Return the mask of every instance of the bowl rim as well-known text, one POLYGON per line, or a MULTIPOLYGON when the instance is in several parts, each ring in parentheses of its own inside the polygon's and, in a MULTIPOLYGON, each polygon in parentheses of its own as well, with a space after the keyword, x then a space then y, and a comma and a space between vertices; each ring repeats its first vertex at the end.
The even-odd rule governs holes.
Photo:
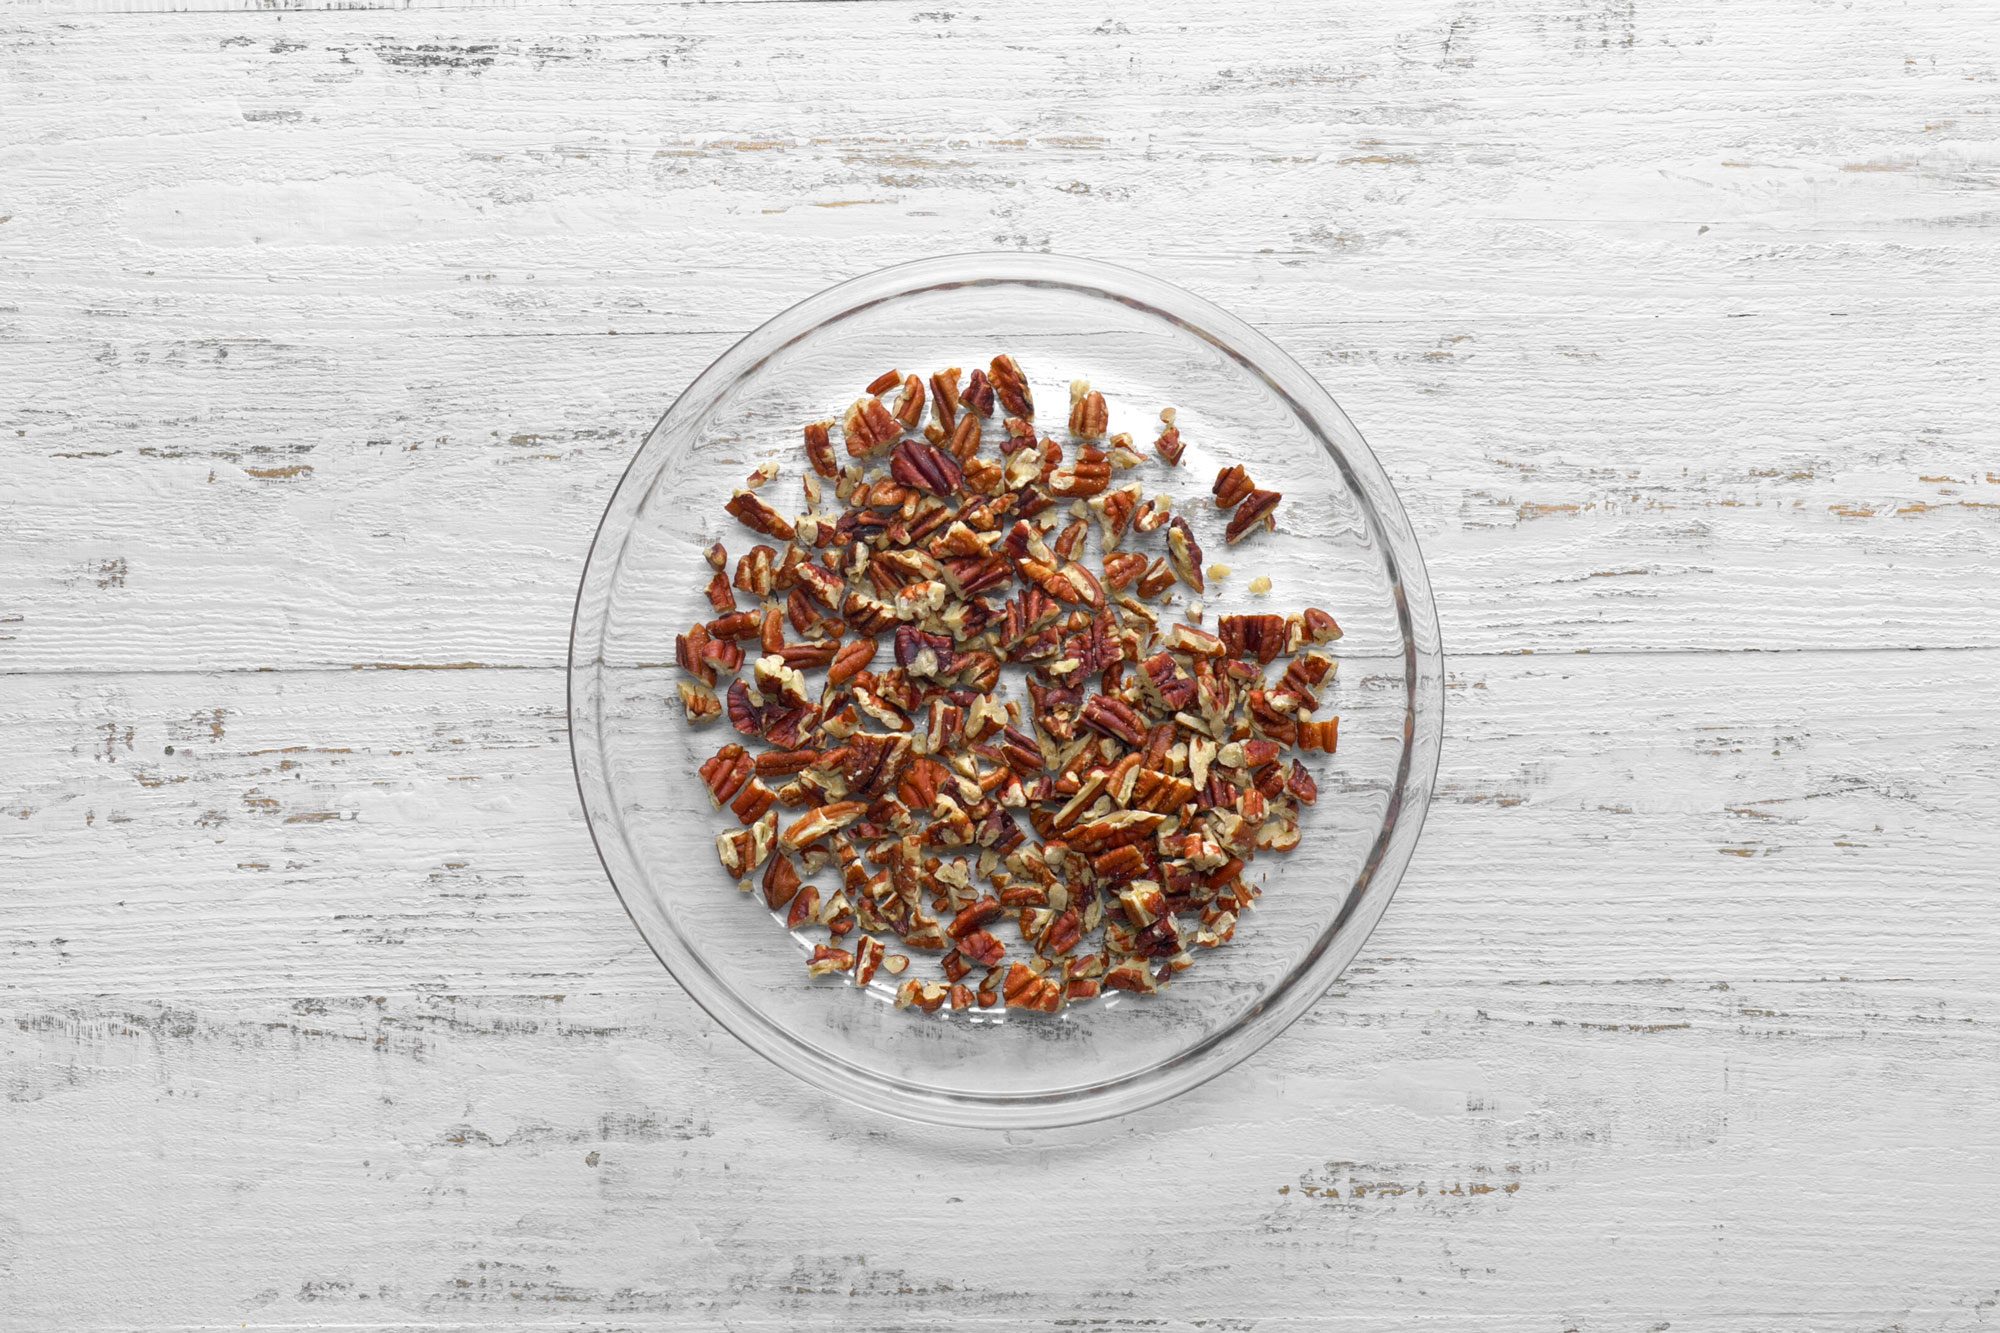
POLYGON ((1320 1000, 1362 948, 1401 882, 1427 814, 1442 742, 1444 650, 1423 556, 1399 498, 1366 441, 1327 390, 1266 335, 1204 298, 1149 274, 1099 260, 1037 252, 968 252, 898 263, 836 283, 784 309, 737 340, 675 397, 623 469, 593 533, 574 601, 565 673, 566 719, 575 781, 592 842, 620 903, 659 962, 705 1013, 757 1053, 806 1082, 854 1103, 903 1118, 949 1125, 1002 1129, 1045 1128, 1116 1117, 1168 1100, 1215 1078, 1265 1047, 1320 1000), (708 412, 744 375, 828 323, 919 292, 1000 285, 1073 290, 1131 306, 1198 336, 1278 395, 1330 455, 1377 531, 1402 635, 1405 734, 1395 785, 1371 849, 1338 911, 1308 950, 1241 1015, 1153 1065, 1091 1083, 1023 1094, 944 1091, 848 1065, 795 1035, 735 992, 685 939, 653 895, 627 891, 620 874, 637 883, 641 867, 622 837, 599 832, 601 820, 617 824, 600 728, 586 736, 604 669, 600 644, 586 644, 585 610, 609 597, 624 550, 612 553, 604 540, 616 514, 631 519, 652 487, 636 484, 641 463, 677 415, 708 412))

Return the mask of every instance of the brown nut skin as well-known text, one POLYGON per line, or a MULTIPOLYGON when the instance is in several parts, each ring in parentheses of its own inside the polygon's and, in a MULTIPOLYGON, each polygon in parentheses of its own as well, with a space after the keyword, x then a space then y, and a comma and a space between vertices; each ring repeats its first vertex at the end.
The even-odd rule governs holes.
POLYGON ((1308 606, 1303 613, 1303 618, 1308 637, 1313 644, 1322 644, 1340 639, 1342 635, 1341 628, 1330 614, 1318 608, 1308 606))
POLYGON ((981 418, 990 418, 996 409, 996 393, 988 375, 984 370, 975 369, 971 372, 967 385, 960 395, 960 401, 981 418))
POLYGON ((1002 407, 1015 416, 1031 419, 1034 412, 1032 395, 1025 375, 1011 356, 1003 354, 992 358, 989 369, 990 381, 1002 407))
POLYGON ((867 457, 902 434, 902 424, 876 397, 869 396, 858 400, 848 408, 843 417, 842 425, 846 446, 850 455, 859 458, 867 457))
POLYGON ((1243 467, 1238 464, 1220 469, 1212 487, 1216 507, 1225 511, 1231 509, 1252 492, 1254 484, 1243 467))
POLYGON ((839 474, 839 467, 831 440, 831 432, 835 423, 829 420, 810 423, 804 427, 804 443, 808 460, 815 473, 827 479, 836 479, 839 474))
POLYGON ((846 684, 863 671, 874 661, 879 649, 878 640, 871 637, 852 640, 842 645, 830 663, 827 676, 829 684, 837 686, 846 684))
POLYGON ((902 380, 902 390, 893 414, 904 430, 914 430, 921 421, 926 400, 926 391, 922 380, 913 374, 902 380))
POLYGON ((795 536, 795 528, 791 523, 753 492, 740 489, 725 506, 725 510, 745 526, 759 533, 789 542, 795 536))
POLYGON ((958 420, 949 437, 949 451, 962 463, 969 461, 978 451, 981 443, 982 433, 981 419, 977 414, 968 413, 958 420))
POLYGON ((1176 517, 1171 520, 1168 530, 1169 561, 1176 576, 1198 596, 1205 591, 1205 582, 1202 570, 1202 551, 1185 519, 1176 517))
POLYGON ((1233 545, 1242 541, 1261 526, 1270 526, 1275 509, 1282 497, 1279 492, 1260 490, 1251 490, 1243 499, 1232 515, 1225 533, 1225 544, 1233 545))
POLYGON ((1103 394, 1091 389, 1072 404, 1068 424, 1071 434, 1086 439, 1102 439, 1106 435, 1108 424, 1108 409, 1103 394))

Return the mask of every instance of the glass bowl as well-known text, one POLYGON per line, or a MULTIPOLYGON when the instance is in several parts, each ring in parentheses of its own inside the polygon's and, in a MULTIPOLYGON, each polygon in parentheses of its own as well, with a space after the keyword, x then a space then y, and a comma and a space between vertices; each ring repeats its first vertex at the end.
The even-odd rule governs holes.
MULTIPOLYGON (((1188 1090, 1248 1057, 1302 1015, 1350 963, 1387 905, 1419 837, 1438 758, 1443 704, 1441 642, 1422 557, 1400 503, 1368 446, 1331 397, 1290 357, 1243 322, 1174 285, 1114 265, 1041 254, 970 254, 905 263, 830 287, 755 329, 704 371, 655 425, 613 493, 586 561, 574 617, 568 672, 572 752, 588 826, 618 895, 651 948, 698 1004, 750 1047, 811 1084, 887 1113, 935 1122, 1002 1128, 1054 1126, 1126 1113, 1188 1090), (1147 460, 1126 476, 1173 495, 1211 559, 1235 566, 1206 596, 1208 614, 1326 608, 1344 628, 1323 714, 1341 717, 1338 753, 1313 757, 1321 799, 1305 812, 1297 850, 1257 857, 1248 872, 1266 891, 1226 949, 1198 950, 1196 964, 1155 997, 1115 993, 1053 1015, 978 1009, 930 1014, 893 1007, 894 977, 857 990, 847 978, 809 980, 802 961, 814 940, 787 932, 756 894, 740 894, 717 863, 713 837, 735 821, 712 807, 694 769, 733 735, 725 722, 692 728, 681 718, 672 663, 674 634, 712 615, 702 594, 705 547, 720 539, 738 556, 755 540, 721 508, 757 464, 775 459, 784 471, 762 493, 783 509, 802 509, 800 425, 839 413, 882 370, 982 366, 1003 350, 1023 365, 1055 430, 1071 378, 1086 377, 1111 403, 1111 430, 1132 432, 1147 460), (1226 549, 1208 485, 1219 466, 1239 462, 1283 497, 1276 529, 1226 549), (1187 451, 1181 469, 1168 469, 1149 449, 1166 405, 1176 406, 1187 451), (1246 592, 1258 574, 1274 581, 1266 597, 1246 592)), ((935 955, 917 954, 910 975, 934 975, 935 955)))

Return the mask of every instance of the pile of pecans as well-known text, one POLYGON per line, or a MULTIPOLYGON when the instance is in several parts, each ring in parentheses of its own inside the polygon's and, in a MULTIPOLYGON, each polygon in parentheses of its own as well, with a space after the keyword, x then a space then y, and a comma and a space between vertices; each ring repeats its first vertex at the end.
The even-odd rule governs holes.
MULTIPOLYGON (((1144 462, 1128 434, 1109 435, 1107 402, 1084 381, 1071 384, 1066 443, 1037 432, 1029 380, 1005 354, 984 371, 881 375, 841 418, 805 426, 804 513, 783 513, 758 493, 778 472, 767 462, 725 506, 737 522, 765 539, 731 564, 722 543, 709 548, 711 619, 678 636, 679 692, 691 724, 722 717, 760 752, 727 743, 699 769, 713 801, 741 824, 715 839, 722 867, 793 928, 825 928, 807 964, 812 976, 902 977, 914 951, 941 954, 941 981, 907 977, 895 992, 899 1007, 1052 1011, 1111 989, 1151 995, 1194 961, 1192 951, 1224 945, 1260 892, 1243 875, 1258 851, 1290 851, 1317 786, 1298 752, 1335 750, 1338 719, 1312 720, 1335 662, 1312 648, 1341 637, 1328 613, 1222 615, 1211 633, 1198 600, 1204 573, 1194 530, 1167 498, 1115 480, 1144 462), (1001 691, 1008 665, 1025 668, 1025 706, 1001 691), (840 885, 826 894, 808 880, 832 869, 840 885), (1019 944, 993 933, 1011 918, 1019 944), (1134 549, 1158 533, 1163 553, 1134 549)), ((1280 498, 1237 466, 1221 469, 1212 489, 1233 546, 1271 527, 1280 498)), ((1170 408, 1152 450, 1174 468, 1185 449, 1170 408)))

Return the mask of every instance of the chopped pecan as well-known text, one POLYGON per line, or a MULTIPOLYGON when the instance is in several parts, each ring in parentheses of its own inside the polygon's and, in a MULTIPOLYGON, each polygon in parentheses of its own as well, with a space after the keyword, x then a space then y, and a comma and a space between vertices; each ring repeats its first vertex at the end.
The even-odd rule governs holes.
MULTIPOLYGON (((882 941, 870 935, 862 935, 855 944, 854 984, 858 987, 867 987, 872 980, 878 968, 884 964, 886 947, 882 941)), ((901 969, 891 969, 893 975, 901 969)))
POLYGON ((1305 721, 1295 724, 1297 743, 1301 749, 1332 753, 1337 749, 1339 719, 1337 717, 1321 721, 1305 721))
POLYGON ((922 380, 915 374, 903 378, 901 391, 893 415, 904 430, 915 429, 922 419, 926 398, 925 388, 922 380))
POLYGON ((971 408, 974 413, 983 418, 990 417, 995 409, 995 391, 986 372, 975 368, 970 374, 967 385, 960 395, 960 402, 971 408))
POLYGON ((748 490, 738 490, 730 501, 725 505, 725 509, 741 523, 756 532, 789 542, 795 536, 795 528, 791 523, 753 492, 748 490))
POLYGON ((1202 551, 1185 519, 1175 516, 1168 525, 1168 540, 1169 560, 1176 576, 1194 593, 1201 594, 1206 590, 1201 568, 1202 551))
POLYGON ((802 878, 788 857, 781 852, 770 857, 762 881, 762 890, 767 907, 774 911, 784 909, 795 897, 802 885, 802 878))
POLYGON ((807 424, 804 428, 805 449, 810 466, 819 476, 829 479, 836 479, 840 473, 831 441, 831 431, 835 424, 830 419, 807 424))
POLYGON ((956 495, 964 479, 958 458, 924 441, 907 439, 897 445, 891 457, 891 475, 904 485, 918 488, 938 496, 956 495))
POLYGON ((810 811, 803 817, 786 828, 779 838, 779 844, 789 851, 796 851, 813 844, 860 818, 867 808, 864 803, 857 801, 840 801, 831 803, 810 811))
POLYGON ((692 724, 701 725, 722 715, 722 704, 709 685, 696 681, 678 681, 677 688, 687 720, 692 724))
POLYGON ((1025 376, 1011 356, 1003 354, 994 357, 990 363, 989 374, 992 389, 997 394, 1000 405, 1013 415, 1024 418, 1033 418, 1032 395, 1025 376))
POLYGON ((1228 511, 1253 492, 1254 486, 1245 469, 1238 464, 1221 468, 1213 484, 1212 489, 1217 508, 1228 511))
POLYGON ((1245 497, 1232 515, 1225 533, 1225 543, 1233 545, 1245 539, 1260 526, 1272 526, 1272 515, 1281 498, 1280 493, 1266 490, 1253 490, 1245 497))
POLYGON ((860 398, 848 408, 841 422, 848 453, 858 458, 870 455, 902 434, 902 423, 873 395, 860 398))
POLYGON ((815 945, 807 966, 808 974, 815 978, 847 972, 853 968, 855 961, 852 953, 827 944, 815 945))
POLYGON ((1108 409, 1103 395, 1084 384, 1081 392, 1074 392, 1068 425, 1071 434, 1087 439, 1103 439, 1108 429, 1108 409))

